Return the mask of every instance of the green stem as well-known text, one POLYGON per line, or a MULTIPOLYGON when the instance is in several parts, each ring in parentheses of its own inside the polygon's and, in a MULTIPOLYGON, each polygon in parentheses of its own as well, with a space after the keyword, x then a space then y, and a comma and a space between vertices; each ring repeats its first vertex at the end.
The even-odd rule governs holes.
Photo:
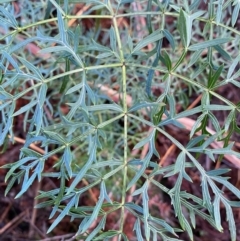
POLYGON ((79 16, 73 15, 66 15, 65 18, 69 19, 67 20, 72 19, 111 19, 114 17, 111 15, 77 15, 79 16))
POLYGON ((72 74, 81 72, 85 70, 93 70, 98 69, 111 68, 118 67, 122 66, 122 63, 117 63, 113 64, 109 64, 103 65, 92 66, 81 68, 76 69, 56 75, 52 77, 46 79, 41 82, 36 83, 32 86, 25 90, 14 96, 13 100, 15 101, 16 100, 28 92, 36 88, 36 87, 40 87, 43 83, 47 83, 65 76, 70 75, 72 74))
MULTIPOLYGON (((186 77, 181 75, 174 72, 171 72, 171 75, 183 80, 187 83, 192 84, 190 85, 195 86, 197 87, 203 91, 207 91, 212 95, 216 97, 224 102, 229 105, 236 109, 238 109, 236 105, 220 95, 213 91, 209 90, 208 89, 207 87, 202 84, 192 80, 186 77)), ((168 71, 158 67, 152 67, 138 64, 132 63, 127 63, 126 66, 135 67, 141 68, 145 68, 147 69, 151 68, 158 71, 166 74, 168 71)))
MULTIPOLYGON (((8 33, 2 37, 1 36, 0 41, 5 39, 7 37, 15 33, 16 34, 31 27, 34 27, 42 24, 49 23, 55 21, 57 21, 57 18, 50 18, 52 19, 47 19, 39 21, 35 23, 30 24, 14 30, 8 33)), ((65 15, 64 18, 69 19, 98 19, 96 18, 103 19, 111 19, 114 17, 111 15, 81 15, 77 16, 73 15, 65 15)), ((159 15, 159 12, 154 11, 154 12, 148 11, 150 12, 137 12, 120 14, 116 15, 115 18, 130 17, 138 15, 159 15)), ((213 24, 221 27, 231 31, 232 32, 240 36, 240 31, 236 30, 236 29, 225 25, 221 23, 217 23, 216 21, 212 21, 213 24)), ((168 16, 177 17, 180 15, 178 13, 168 12, 163 13, 168 16)), ((203 22, 207 22, 210 20, 199 17, 196 19, 203 22)))
MULTIPOLYGON (((127 178, 127 158, 128 142, 127 144, 128 137, 128 133, 127 135, 128 129, 128 120, 127 111, 128 113, 127 104, 127 94, 126 73, 126 68, 123 50, 122 48, 122 44, 116 18, 117 17, 113 16, 113 26, 115 31, 120 57, 121 62, 122 64, 121 69, 122 67, 122 83, 123 101, 124 121, 124 156, 123 160, 124 164, 123 173, 123 177, 122 198, 122 205, 121 212, 120 225, 120 229, 121 233, 123 232, 125 216, 125 208, 124 206, 126 198, 127 178)), ((121 235, 119 235, 119 241, 121 240, 121 235)))

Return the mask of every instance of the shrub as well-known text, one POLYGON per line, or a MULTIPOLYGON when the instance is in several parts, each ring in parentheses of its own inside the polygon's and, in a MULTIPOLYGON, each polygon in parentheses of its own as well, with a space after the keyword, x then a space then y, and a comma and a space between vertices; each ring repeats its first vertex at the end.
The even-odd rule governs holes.
POLYGON ((50 219, 57 215, 48 232, 52 231, 66 215, 80 222, 76 238, 88 240, 108 240, 116 236, 120 240, 129 240, 124 231, 126 214, 131 213, 135 218, 134 228, 137 240, 177 240, 177 233, 185 230, 192 240, 196 215, 208 221, 215 229, 222 231, 220 209, 220 204, 225 207, 232 241, 236 239, 236 231, 232 208, 240 206, 240 202, 230 200, 224 195, 223 186, 230 190, 236 197, 240 198, 240 191, 228 181, 224 174, 230 170, 223 168, 207 170, 204 163, 199 163, 203 155, 219 165, 223 158, 238 165, 240 154, 232 150, 233 144, 230 140, 233 134, 238 133, 237 117, 240 106, 219 93, 219 89, 231 85, 239 89, 239 40, 240 32, 235 27, 239 17, 240 2, 236 0, 202 1, 198 0, 186 1, 151 0, 145 1, 119 0, 109 0, 19 1, 20 11, 15 10, 13 1, 4 0, 0 6, 1 32, 1 81, 0 92, 1 128, 0 145, 16 140, 14 128, 17 118, 24 118, 25 142, 17 162, 6 164, 3 168, 10 168, 5 178, 8 183, 5 194, 9 192, 15 182, 21 183, 21 189, 16 198, 24 194, 35 180, 40 181, 46 177, 60 180, 58 189, 40 191, 38 198, 43 200, 36 208, 51 207, 50 219), (150 203, 149 190, 153 187, 170 198, 181 229, 172 227, 158 215, 153 215, 150 203), (180 152, 173 164, 162 167, 161 158, 155 144, 160 134, 172 142, 180 152), (183 181, 194 182, 189 175, 189 170, 197 171, 201 180, 201 198, 181 189, 183 181), (91 191, 93 187, 99 188, 99 196, 94 206, 82 206, 78 203, 82 196, 91 191), (184 143, 180 143, 168 130, 168 126, 176 126, 180 134, 183 128, 189 129, 189 139, 184 143), (104 229, 108 216, 115 212, 121 216, 115 226, 108 230, 104 229), (171 190, 159 181, 159 177, 169 178, 176 175, 176 184, 171 190), (201 96, 201 102, 192 108, 187 108, 190 102, 198 101, 201 96), (49 170, 45 167, 49 160, 54 160, 54 166, 49 170), (224 114, 228 116, 222 123, 218 117, 224 114), (25 104, 18 109, 17 105, 20 100, 25 104), (38 151, 37 147, 41 147, 43 151, 38 151))

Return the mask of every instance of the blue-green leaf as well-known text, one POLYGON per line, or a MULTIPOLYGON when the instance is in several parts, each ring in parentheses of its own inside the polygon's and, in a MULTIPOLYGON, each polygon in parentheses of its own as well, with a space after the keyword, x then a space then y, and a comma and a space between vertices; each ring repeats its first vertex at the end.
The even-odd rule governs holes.
POLYGON ((189 46, 188 49, 192 51, 196 51, 198 50, 207 48, 219 45, 219 44, 223 44, 231 41, 233 39, 229 38, 220 38, 216 39, 210 40, 203 42, 199 43, 189 46))
POLYGON ((51 232, 62 219, 67 215, 68 215, 69 210, 73 207, 75 202, 76 196, 73 196, 71 200, 68 203, 66 207, 62 210, 60 214, 54 221, 48 230, 47 233, 51 232))
POLYGON ((137 236, 137 240, 140 241, 144 241, 144 240, 142 236, 141 230, 140 221, 141 220, 137 219, 134 225, 134 229, 132 230, 135 230, 137 236))
POLYGON ((138 43, 135 47, 132 52, 132 54, 137 52, 149 44, 151 44, 163 38, 164 36, 163 32, 160 30, 158 30, 154 32, 140 41, 138 43))
POLYGON ((11 116, 13 117, 19 115, 27 111, 31 110, 31 108, 37 104, 37 100, 34 100, 32 101, 23 107, 22 107, 11 116))
POLYGON ((180 8, 179 19, 178 17, 178 22, 177 26, 179 31, 182 43, 185 48, 190 44, 191 34, 192 29, 190 27, 189 29, 190 22, 188 18, 188 14, 184 11, 181 9, 180 8))
POLYGON ((215 196, 215 199, 213 203, 214 211, 214 217, 217 229, 220 231, 224 230, 223 229, 221 225, 220 207, 220 198, 217 194, 217 196, 215 196))
POLYGON ((231 22, 232 26, 234 26, 236 24, 237 20, 239 17, 240 3, 238 2, 236 2, 232 15, 231 22))
MULTIPOLYGON (((87 236, 86 241, 92 241, 93 239, 100 231, 102 229, 104 229, 106 222, 106 216, 103 216, 103 217, 97 226, 98 227, 95 227, 93 231, 92 230, 89 236, 87 236)), ((98 240, 96 239, 94 239, 94 240, 98 240)))
POLYGON ((171 33, 166 29, 164 29, 163 32, 165 36, 169 42, 174 52, 175 48, 175 42, 173 37, 171 33))
POLYGON ((110 41, 110 46, 113 51, 113 52, 117 52, 117 47, 116 36, 114 28, 113 29, 112 25, 109 31, 110 41))

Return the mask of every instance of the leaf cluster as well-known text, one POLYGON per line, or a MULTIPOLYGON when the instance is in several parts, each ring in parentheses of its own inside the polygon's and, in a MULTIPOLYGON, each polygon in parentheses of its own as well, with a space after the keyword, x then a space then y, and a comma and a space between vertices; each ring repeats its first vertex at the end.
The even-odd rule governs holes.
POLYGON ((8 183, 5 196, 16 182, 22 185, 16 199, 28 190, 35 180, 40 182, 44 178, 60 179, 60 184, 57 189, 41 191, 37 198, 42 200, 36 208, 52 207, 50 218, 56 217, 48 231, 52 231, 65 216, 70 216, 71 220, 78 219, 80 224, 76 235, 87 240, 109 240, 115 236, 120 240, 129 240, 124 231, 125 214, 130 213, 135 217, 134 231, 138 240, 178 240, 178 232, 186 231, 192 241, 197 216, 208 221, 217 230, 222 231, 220 208, 221 203, 225 207, 232 241, 236 239, 236 230, 232 207, 240 207, 240 202, 229 200, 221 187, 227 187, 239 200, 240 192, 225 176, 229 169, 206 170, 205 166, 200 164, 199 157, 204 156, 213 162, 223 159, 225 155, 232 155, 240 159, 240 154, 232 150, 233 145, 230 141, 233 134, 240 132, 236 120, 240 108, 239 103, 234 103, 218 93, 219 88, 230 84, 240 89, 239 78, 240 72, 237 68, 240 60, 239 45, 240 33, 235 27, 239 18, 240 2, 236 0, 203 1, 197 0, 188 1, 148 0, 144 1, 124 0, 69 0, 59 1, 51 0, 38 3, 29 0, 20 5, 21 10, 18 16, 15 11, 13 1, 7 0, 0 3, 0 109, 1 113, 0 134, 0 146, 14 139, 14 122, 21 115, 24 120, 23 130, 26 134, 26 141, 16 162, 2 166, 9 169, 5 179, 8 183), (153 186, 170 198, 176 216, 179 222, 180 228, 173 228, 159 216, 153 216, 151 208, 149 191, 153 186), (171 141, 180 151, 173 164, 163 167, 159 166, 154 160, 161 160, 156 144, 156 138, 160 134, 171 141), (182 117, 195 119, 186 145, 181 143, 169 133, 166 127, 174 125, 181 131, 184 126, 181 121, 182 117), (198 171, 201 181, 201 198, 182 190, 183 181, 194 182, 189 175, 191 168, 198 171), (81 197, 94 187, 99 188, 99 196, 94 206, 83 206, 79 204, 81 197), (105 230, 107 217, 116 212, 121 214, 115 229, 105 230), (192 109, 186 109, 192 93, 202 94, 201 103, 192 109), (175 187, 169 189, 159 182, 159 175, 165 178, 177 176, 175 187), (73 10, 77 3, 88 7, 86 12, 74 15, 73 10), (141 150, 148 146, 146 156, 133 156, 133 150, 141 150), (41 154, 31 149, 31 144, 39 145, 45 152, 41 154), (51 158, 55 160, 52 170, 46 170, 46 164, 51 158), (94 18, 94 25, 89 30, 83 23, 94 18), (211 143, 224 141, 223 147, 213 149, 211 143), (220 123, 217 116, 227 113, 227 117, 224 123, 220 123), (100 28, 100 23, 106 21, 110 22, 110 27, 100 28), (23 99, 26 104, 17 110, 17 102, 23 99), (121 26, 121 18, 128 22, 127 29, 121 26), (146 23, 139 31, 139 18, 146 23), (208 125, 214 126, 214 133, 209 132, 208 125), (72 19, 78 23, 74 27, 69 24, 72 19), (182 104, 182 110, 177 112, 177 104, 182 104), (30 48, 37 49, 35 56, 30 48), (92 229, 95 219, 98 224, 92 229), (132 201, 128 200, 128 195, 132 195, 132 201), (214 104, 214 98, 221 104, 214 104), (141 202, 135 202, 139 198, 141 202))

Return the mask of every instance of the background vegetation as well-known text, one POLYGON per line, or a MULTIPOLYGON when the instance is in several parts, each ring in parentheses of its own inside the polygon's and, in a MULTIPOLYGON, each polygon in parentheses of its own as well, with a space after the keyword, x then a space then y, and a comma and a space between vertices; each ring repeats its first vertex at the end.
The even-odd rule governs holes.
POLYGON ((0 9, 0 43, 1 59, 0 98, 1 124, 0 146, 2 144, 1 171, 7 183, 1 187, 9 197, 22 198, 19 216, 13 203, 8 204, 1 198, 7 208, 1 219, 3 223, 0 233, 6 240, 11 240, 9 234, 24 219, 27 224, 16 233, 21 239, 47 240, 46 232, 54 236, 48 240, 177 240, 203 240, 210 237, 213 228, 227 235, 215 236, 217 240, 237 240, 238 213, 240 193, 236 175, 228 173, 231 169, 236 171, 240 166, 238 149, 239 127, 239 48, 239 14, 240 4, 239 0, 199 1, 153 1, 110 0, 62 1, 15 1, 3 0, 0 9), (32 217, 27 215, 32 209, 27 208, 30 202, 37 208, 44 208, 51 221, 45 216, 38 219, 40 211, 34 209, 32 217), (66 236, 62 236, 61 226, 65 221, 66 236))

